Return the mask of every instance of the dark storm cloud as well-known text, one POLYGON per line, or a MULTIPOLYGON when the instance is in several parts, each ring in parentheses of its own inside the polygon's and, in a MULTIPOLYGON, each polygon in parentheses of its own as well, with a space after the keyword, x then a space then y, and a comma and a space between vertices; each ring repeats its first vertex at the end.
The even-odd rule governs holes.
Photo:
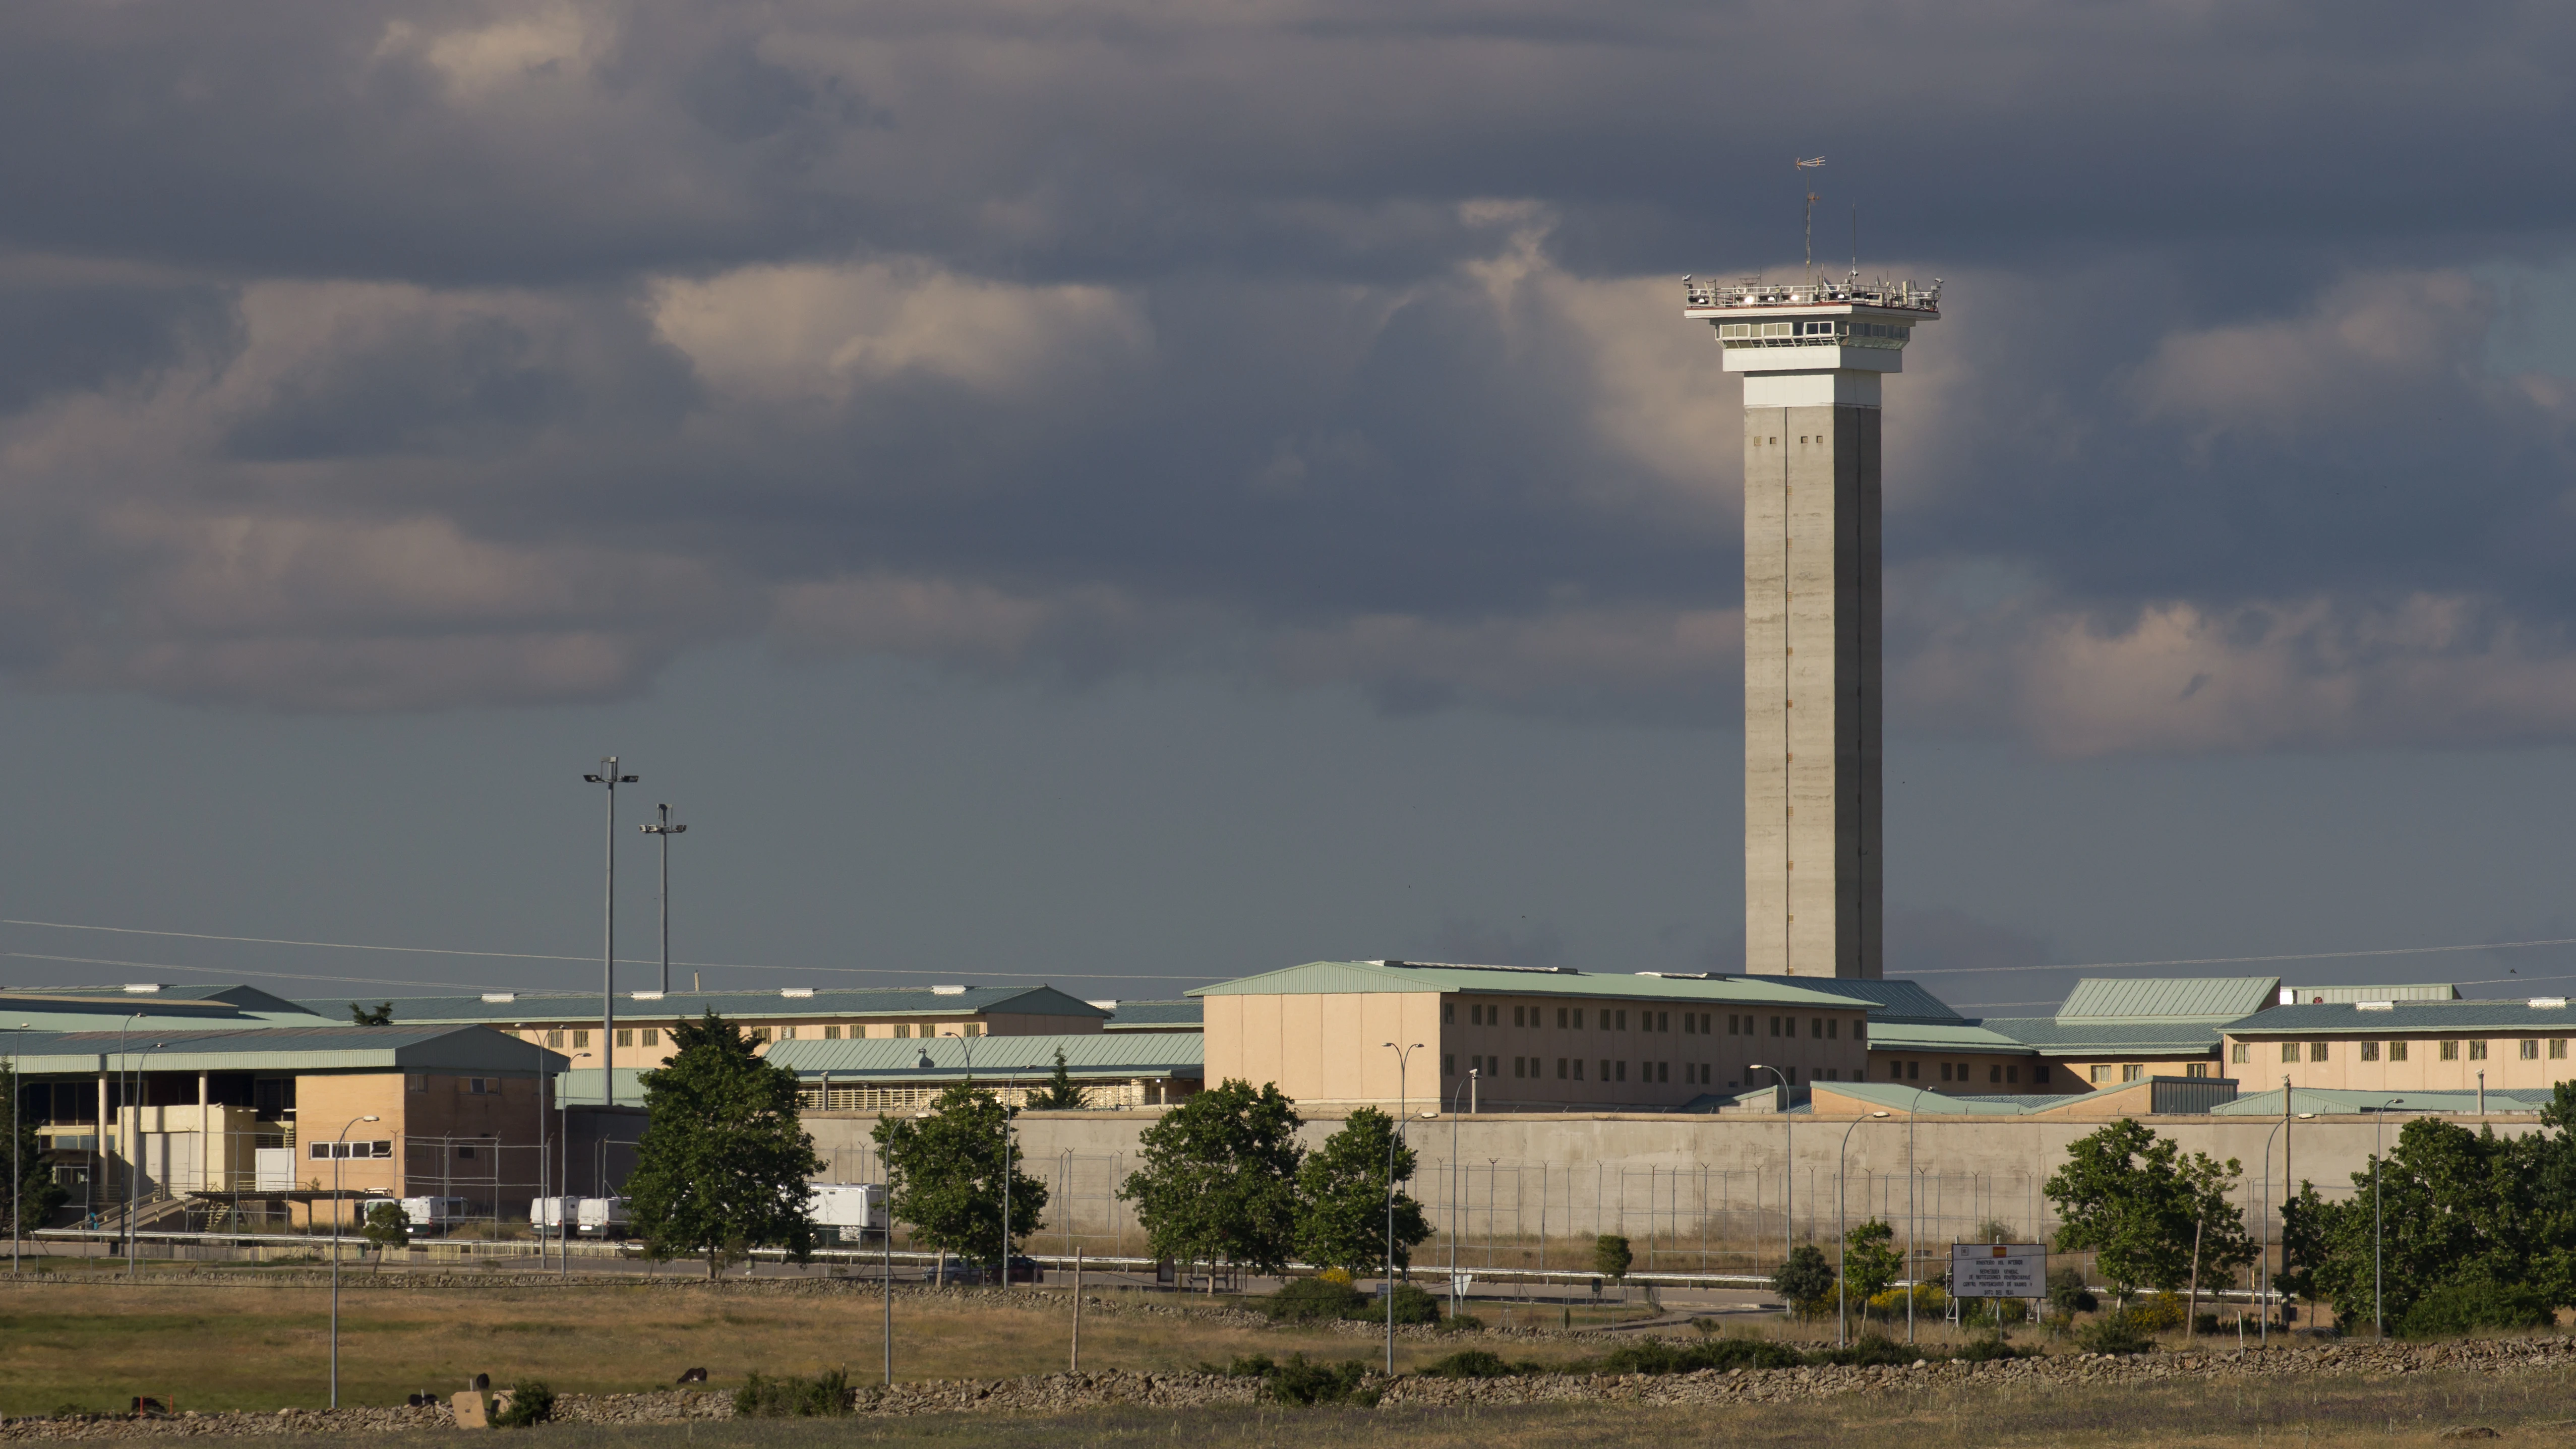
POLYGON ((251 5, 35 8, 0 19, 0 421, 9 525, 30 546, 6 596, 8 654, 22 678, 296 706, 382 708, 616 694, 696 642, 736 635, 1078 677, 1172 665, 1361 684, 1382 699, 1720 721, 1733 711, 1735 392, 1667 279, 1795 260, 1796 153, 1827 153, 1817 251, 1880 257, 1952 280, 1950 317, 1922 332, 1890 394, 1889 539, 1900 714, 1915 724, 2017 730, 2065 751, 2556 737, 2576 727, 2566 496, 2576 392, 2561 371, 2493 361, 2510 304, 2492 269, 2568 267, 2571 20, 2552 7, 1844 7, 1192 5, 251 5))

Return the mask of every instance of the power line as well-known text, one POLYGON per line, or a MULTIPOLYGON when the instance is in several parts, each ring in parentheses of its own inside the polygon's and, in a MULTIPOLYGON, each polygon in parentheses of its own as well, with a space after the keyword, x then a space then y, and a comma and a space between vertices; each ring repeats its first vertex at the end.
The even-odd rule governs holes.
POLYGON ((1995 974, 2046 971, 2080 971, 2225 964, 2251 964, 2288 961, 2341 959, 2451 953, 2576 945, 2576 937, 2538 940, 2458 944, 2415 947, 2292 953, 2215 958, 2183 958, 2164 960, 1965 968, 1945 968, 1905 973, 1909 977, 1969 974, 1995 974))

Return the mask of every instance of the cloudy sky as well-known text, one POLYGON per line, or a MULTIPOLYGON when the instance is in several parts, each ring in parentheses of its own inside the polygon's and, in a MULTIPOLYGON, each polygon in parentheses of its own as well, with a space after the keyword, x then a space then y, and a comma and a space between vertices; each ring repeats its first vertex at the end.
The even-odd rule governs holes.
MULTIPOLYGON (((697 827, 675 847, 678 953, 719 984, 1038 979, 1129 997, 1320 956, 1412 953, 1664 970, 1740 961, 1738 392, 1676 283, 1799 265, 1797 155, 1822 155, 1819 252, 1947 288, 1887 401, 1892 961, 1965 1004, 2053 999, 2072 965, 2576 937, 2563 821, 2575 786, 2576 18, 2552 5, 1361 5, 1341 2, 133 3, 16 7, 0 18, 0 659, 0 908, 0 980, 34 982, 254 972, 336 996, 373 981, 571 986, 597 945, 600 802, 576 777, 611 748, 646 777, 624 800, 625 944, 650 955, 653 902, 632 809, 667 798, 697 827), (519 957, 326 950, 64 926, 525 953, 519 957)), ((2301 979, 2564 980, 2576 950, 2543 947, 2248 966, 2301 979)))

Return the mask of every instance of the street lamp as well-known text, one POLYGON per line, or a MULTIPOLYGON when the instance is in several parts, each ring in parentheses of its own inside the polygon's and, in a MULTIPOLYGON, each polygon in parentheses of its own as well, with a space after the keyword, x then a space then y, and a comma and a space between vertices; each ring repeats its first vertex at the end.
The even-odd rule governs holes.
POLYGON ((1395 1193, 1395 1156, 1409 1110, 1406 1076, 1410 1052, 1422 1048, 1421 1042, 1401 1047, 1391 1041, 1382 1046, 1397 1052, 1399 1059, 1399 1112, 1395 1128, 1390 1134, 1387 1157, 1385 1196, 1386 1329, 1385 1348, 1387 1376, 1393 1377, 1395 1276, 1393 1257, 1393 1200, 1395 1193))
POLYGON ((1848 1338, 1848 1236, 1845 1167, 1849 1137, 1863 1121, 1887 1118, 1890 1114, 1884 1110, 1873 1110, 1867 1118, 1856 1118, 1847 1128, 1838 1152, 1837 1199, 1838 1214, 1839 1266, 1837 1282, 1838 1326, 1837 1347, 1846 1347, 1848 1338))
POLYGON ((2373 1195, 2374 1209, 2374 1323, 2376 1336, 2385 1338, 2382 1263, 2383 1214, 2381 1193, 2382 1159, 2381 1147, 2384 1143, 2384 1121, 2388 1109, 2402 1103, 2402 1097, 2392 1097, 2383 1103, 2377 1111, 2374 1126, 2373 1195))
MULTIPOLYGON (((1784 1268, 1793 1250, 1794 1212, 1794 1127, 1789 1098, 1790 1085, 1787 1076, 1780 1068, 1761 1064, 1749 1064, 1748 1071, 1768 1071, 1780 1081, 1782 1092, 1782 1111, 1784 1126, 1784 1268)), ((1790 1310, 1784 1302, 1784 1317, 1789 1316, 1790 1310)))
POLYGON ((616 813, 614 791, 619 784, 638 783, 640 775, 620 773, 619 757, 611 756, 602 758, 599 772, 584 774, 584 781, 606 786, 606 829, 604 910, 602 1063, 604 1104, 614 1106, 613 1083, 615 924, 614 854, 616 813))
POLYGON ((330 1408, 338 1408, 339 1366, 339 1294, 341 1165, 345 1158, 346 1132, 360 1122, 375 1122, 381 1119, 377 1115, 370 1114, 352 1118, 338 1133, 333 1150, 334 1173, 333 1182, 333 1219, 330 1321, 330 1408))
POLYGON ((23 1213, 21 1203, 23 1170, 20 1159, 20 1100, 23 1084, 19 1081, 20 1050, 23 1034, 30 1026, 22 1022, 13 1028, 8 1073, 11 1086, 11 1174, 10 1197, 12 1236, 12 1278, 19 1277, 20 1269, 23 1213))
POLYGON ((669 844, 671 836, 686 832, 687 824, 672 822, 670 818, 671 807, 664 802, 658 806, 658 820, 639 825, 639 832, 661 839, 660 882, 661 990, 667 995, 670 988, 669 916, 669 844))
MULTIPOLYGON (((1011 1109, 1000 1102, 998 1092, 995 1099, 1002 1112, 1002 1226, 1001 1269, 1002 1285, 1007 1293, 1010 1283, 1011 1236, 1010 1232, 1013 1143, 1011 1135, 1011 1109)), ((960 1042, 968 1085, 972 1082, 972 1038, 959 1034, 947 1034, 949 1038, 960 1042)), ((925 1049, 919 1052, 917 1065, 924 1069, 934 1068, 935 1063, 925 1049)))
MULTIPOLYGON (((2258 1277, 2262 1291, 2258 1294, 2262 1307, 2261 1326, 2258 1332, 2258 1345, 2267 1347, 2270 1310, 2269 1236, 2271 1213, 2269 1166, 2272 1142, 2290 1126, 2292 1116, 2287 1110, 2289 1099, 2285 1087, 2285 1114, 2281 1121, 2275 1124, 2266 1138, 2262 1187, 2263 1194, 2260 1227, 2264 1252, 2258 1256, 2258 1277)), ((2298 1120, 2312 1120, 2316 1113, 2296 1113, 2298 1120)), ((2289 1196, 2289 1184, 2284 1181, 2285 1204, 2289 1196)), ((2287 1164, 2287 1153, 2285 1145, 2285 1168, 2287 1164)))
POLYGON ((1450 1221, 1450 1287, 1453 1318, 1459 1310, 1460 1302, 1457 1275, 1458 1224, 1460 1189, 1457 1097, 1460 1092, 1472 1092, 1481 1070, 1473 1066, 1457 1089, 1453 1090, 1450 1112, 1452 1117, 1453 1137, 1451 1165, 1452 1177, 1449 1195, 1450 1221))

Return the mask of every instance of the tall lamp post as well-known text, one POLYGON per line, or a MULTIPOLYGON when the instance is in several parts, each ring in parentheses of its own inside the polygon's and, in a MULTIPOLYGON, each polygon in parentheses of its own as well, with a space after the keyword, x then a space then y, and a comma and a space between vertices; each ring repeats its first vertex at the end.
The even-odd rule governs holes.
MULTIPOLYGON (((1001 1178, 1002 1192, 1002 1222, 1001 1269, 1002 1285, 1006 1292, 1010 1284, 1011 1222, 1011 1175, 1013 1152, 1010 1109, 1003 1105, 1001 1138, 1003 1151, 1001 1178)), ((972 1084, 972 1038, 958 1033, 950 1037, 960 1043, 967 1083, 972 1084)), ((917 1065, 923 1069, 931 1069, 936 1065, 925 1049, 919 1052, 917 1065)))
POLYGON ((330 1321, 330 1408, 338 1408, 339 1366, 339 1295, 341 1169, 345 1156, 346 1132, 361 1122, 375 1122, 381 1119, 376 1115, 370 1114, 353 1118, 340 1129, 333 1150, 334 1173, 333 1178, 334 1209, 333 1220, 330 1321))
POLYGON ((1845 1169, 1848 1143, 1854 1130, 1865 1121, 1887 1118, 1890 1114, 1884 1110, 1874 1110, 1865 1118, 1856 1118, 1847 1128, 1838 1150, 1837 1194, 1839 1255, 1837 1287, 1838 1324, 1837 1347, 1848 1346, 1848 1233, 1845 1169))
MULTIPOLYGON (((1748 1071, 1769 1071, 1781 1083, 1784 1130, 1784 1268, 1793 1249, 1794 1215, 1794 1128, 1789 1097, 1790 1083, 1781 1068, 1759 1064, 1749 1064, 1748 1071)), ((1789 1316, 1791 1309, 1784 1303, 1784 1317, 1789 1316)))
POLYGON ((639 782, 640 775, 620 773, 619 757, 611 756, 601 759, 599 772, 584 774, 585 782, 605 785, 606 803, 602 1044, 603 1104, 614 1106, 613 1064, 614 1056, 615 875, 614 870, 616 835, 615 789, 619 785, 639 782))
POLYGON ((22 1086, 19 1080, 20 1051, 23 1034, 29 1028, 28 1023, 22 1022, 13 1028, 9 1064, 12 1116, 10 1136, 11 1150, 11 1173, 10 1200, 12 1235, 12 1278, 20 1276, 23 1211, 21 1204, 23 1169, 20 1159, 20 1101, 22 1086))
MULTIPOLYGON (((2270 1309, 2269 1285, 2272 1280, 2269 1266, 2271 1203, 2269 1193, 2269 1160, 2273 1141, 2291 1125, 2291 1116, 2286 1110, 2283 1119, 2274 1125, 2266 1138, 2262 1187, 2264 1200, 2260 1213, 2260 1228, 2263 1252, 2258 1257, 2259 1298, 2262 1305, 2261 1327, 2258 1332, 2258 1344, 2267 1346, 2270 1309)), ((2316 1113, 2298 1113, 2299 1120, 2312 1120, 2316 1113)), ((2285 1182, 2284 1203, 2289 1199, 2289 1184, 2285 1182)), ((2288 1101, 2285 1091, 2285 1109, 2288 1101)))
POLYGON ((1385 1371, 1390 1378, 1393 1374, 1394 1344, 1394 1292, 1396 1284, 1393 1257, 1393 1200, 1395 1193, 1395 1155, 1409 1112, 1406 1078, 1410 1052, 1422 1048, 1421 1042, 1399 1047, 1395 1042, 1383 1043, 1384 1048, 1396 1051, 1399 1059, 1399 1111, 1389 1142, 1386 1167, 1385 1208, 1386 1329, 1385 1334, 1385 1371))
POLYGON ((671 805, 664 803, 657 806, 658 820, 640 825, 639 832, 660 838, 660 927, 661 963, 660 988, 667 995, 670 989, 669 912, 669 837, 687 831, 688 825, 670 820, 671 805))
POLYGON ((2376 1336, 2385 1338, 2382 1261, 2383 1222, 2381 1186, 2385 1115, 2389 1109, 2402 1103, 2402 1097, 2393 1097, 2386 1100, 2377 1111, 2374 1127, 2373 1195, 2374 1217, 2374 1323, 2376 1336))
POLYGON ((1481 1069, 1472 1067, 1457 1089, 1453 1091, 1450 1111, 1453 1130, 1449 1207, 1452 1218, 1449 1231, 1450 1285, 1453 1317, 1459 1311, 1460 1299, 1457 1277, 1457 1219, 1460 1195, 1458 1122, 1457 1099, 1460 1092, 1472 1092, 1481 1069))

